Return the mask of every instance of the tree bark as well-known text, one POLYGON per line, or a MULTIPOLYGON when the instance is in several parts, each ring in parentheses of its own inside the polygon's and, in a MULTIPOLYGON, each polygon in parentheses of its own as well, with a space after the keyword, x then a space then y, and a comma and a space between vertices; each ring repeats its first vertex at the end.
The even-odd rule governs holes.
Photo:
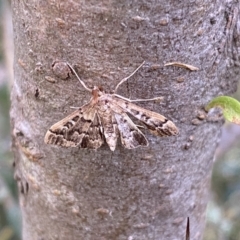
POLYGON ((15 154, 15 177, 18 181, 23 222, 23 240, 56 239, 128 239, 149 240, 184 239, 187 217, 190 217, 190 229, 191 239, 202 239, 204 227, 204 215, 208 198, 209 184, 215 150, 219 136, 222 119, 214 111, 206 116, 203 107, 216 96, 235 92, 239 69, 239 14, 239 1, 208 0, 182 1, 153 0, 127 1, 22 1, 12 0, 15 48, 15 78, 12 90, 12 115, 13 147, 15 154), (49 127, 73 111, 70 106, 78 107, 89 101, 90 97, 73 75, 61 67, 60 61, 66 61, 74 65, 87 86, 103 86, 106 91, 112 90, 120 80, 128 75, 142 62, 146 61, 144 67, 120 89, 119 94, 133 99, 164 96, 162 104, 146 103, 141 104, 144 108, 160 113, 174 121, 181 133, 176 137, 160 138, 145 132, 150 146, 131 150, 124 149, 119 142, 115 151, 111 152, 106 144, 96 151, 86 149, 74 148, 67 149, 43 144, 44 135, 49 127), (173 61, 191 64, 199 68, 199 72, 173 66, 164 67, 164 64, 173 61))

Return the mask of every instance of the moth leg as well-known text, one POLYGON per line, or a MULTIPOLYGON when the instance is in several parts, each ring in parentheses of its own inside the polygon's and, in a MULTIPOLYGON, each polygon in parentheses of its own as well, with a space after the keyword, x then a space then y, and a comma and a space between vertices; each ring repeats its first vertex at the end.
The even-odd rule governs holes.
POLYGON ((158 97, 147 99, 137 99, 133 100, 129 99, 117 94, 114 94, 114 96, 115 96, 129 102, 139 102, 154 101, 162 101, 163 99, 163 97, 158 97))
POLYGON ((130 75, 122 79, 117 85, 114 91, 114 94, 116 92, 120 85, 126 81, 130 78, 144 65, 145 61, 141 64, 141 65, 134 70, 130 75))

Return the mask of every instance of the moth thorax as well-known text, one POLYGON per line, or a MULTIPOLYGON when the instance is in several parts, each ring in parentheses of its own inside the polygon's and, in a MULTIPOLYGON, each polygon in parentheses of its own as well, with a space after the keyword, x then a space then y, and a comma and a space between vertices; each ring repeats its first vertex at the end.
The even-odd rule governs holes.
POLYGON ((92 90, 93 100, 97 102, 99 97, 102 96, 103 93, 102 92, 100 88, 96 86, 94 86, 92 90))

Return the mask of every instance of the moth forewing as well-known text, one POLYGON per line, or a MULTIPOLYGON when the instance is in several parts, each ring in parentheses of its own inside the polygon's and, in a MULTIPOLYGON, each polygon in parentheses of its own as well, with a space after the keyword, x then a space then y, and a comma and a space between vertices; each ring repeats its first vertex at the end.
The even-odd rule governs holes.
POLYGON ((61 146, 66 147, 76 147, 84 143, 81 143, 84 139, 86 144, 86 136, 84 135, 88 134, 89 129, 94 120, 96 110, 94 108, 90 101, 89 103, 83 106, 66 117, 60 121, 51 126, 49 130, 47 132, 44 139, 44 142, 48 144, 52 144, 61 146))
POLYGON ((136 118, 144 123, 151 132, 156 135, 161 136, 167 136, 176 135, 178 134, 178 130, 174 123, 162 115, 158 113, 148 110, 145 109, 129 101, 123 99, 116 96, 114 96, 113 99, 113 103, 116 104, 121 107, 124 111, 129 113, 136 118))
POLYGON ((71 139, 69 138, 70 126, 74 125, 73 124, 73 120, 75 117, 78 118, 80 117, 78 111, 75 111, 75 112, 70 115, 72 116, 68 116, 60 121, 51 126, 49 130, 47 132, 45 136, 44 141, 45 143, 50 144, 57 145, 65 147, 76 147, 79 141, 83 136, 80 136, 79 139, 77 139, 74 131, 71 137, 71 139))

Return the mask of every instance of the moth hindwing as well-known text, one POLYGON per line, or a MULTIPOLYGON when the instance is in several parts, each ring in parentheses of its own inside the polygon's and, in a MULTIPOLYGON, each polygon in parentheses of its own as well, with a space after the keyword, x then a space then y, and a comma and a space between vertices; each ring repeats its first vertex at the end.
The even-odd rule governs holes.
POLYGON ((97 149, 106 141, 110 149, 114 151, 116 147, 118 138, 120 137, 122 145, 127 149, 131 149, 143 146, 148 146, 148 141, 144 135, 134 123, 128 115, 129 114, 141 121, 153 134, 160 136, 169 136, 178 134, 178 130, 174 123, 162 115, 152 111, 147 110, 134 104, 133 102, 146 101, 151 101, 159 99, 159 98, 133 100, 128 99, 116 94, 116 91, 120 85, 134 75, 139 68, 145 63, 143 62, 134 72, 127 77, 121 80, 112 94, 108 94, 98 87, 94 85, 93 89, 88 88, 85 84, 79 77, 72 66, 67 63, 69 67, 76 76, 84 88, 88 91, 92 93, 92 97, 89 102, 72 113, 60 121, 51 126, 47 132, 44 139, 45 143, 57 145, 65 147, 77 147, 93 149, 97 149))

